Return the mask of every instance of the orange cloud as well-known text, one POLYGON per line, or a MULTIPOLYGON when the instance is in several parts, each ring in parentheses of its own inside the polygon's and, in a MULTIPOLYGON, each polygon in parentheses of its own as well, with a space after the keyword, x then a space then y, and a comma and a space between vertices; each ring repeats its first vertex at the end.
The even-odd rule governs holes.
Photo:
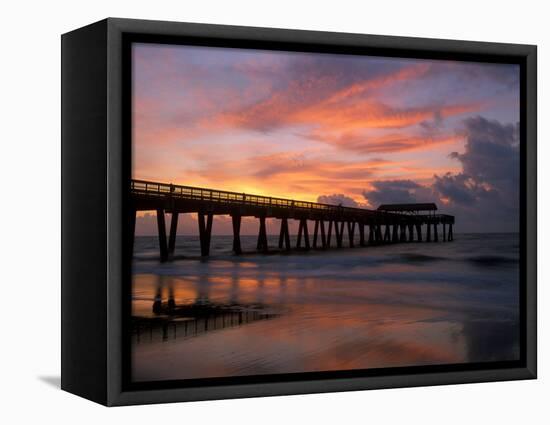
POLYGON ((307 125, 317 127, 320 131, 347 132, 354 130, 373 128, 402 128, 415 125, 438 116, 443 118, 479 110, 483 105, 475 102, 465 104, 447 105, 434 105, 414 107, 395 107, 382 102, 372 91, 405 81, 416 79, 429 72, 430 64, 421 63, 378 77, 350 84, 339 90, 327 92, 325 88, 332 86, 333 78, 329 77, 308 79, 306 83, 295 81, 289 82, 287 89, 274 92, 269 96, 250 105, 223 112, 217 116, 208 120, 210 125, 220 127, 228 126, 264 130, 293 125, 307 125))
POLYGON ((384 129, 391 129, 409 127, 431 119, 438 115, 443 118, 479 110, 481 106, 476 103, 437 107, 439 106, 404 108, 394 108, 377 101, 369 100, 360 100, 362 101, 347 102, 343 104, 325 105, 314 106, 297 114, 296 122, 317 124, 319 131, 344 133, 356 130, 377 128, 384 129))

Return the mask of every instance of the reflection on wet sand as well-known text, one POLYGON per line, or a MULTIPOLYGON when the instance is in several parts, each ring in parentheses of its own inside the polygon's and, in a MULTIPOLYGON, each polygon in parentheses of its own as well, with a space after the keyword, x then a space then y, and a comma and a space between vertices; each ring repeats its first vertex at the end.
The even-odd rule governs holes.
MULTIPOLYGON (((494 266, 495 260, 481 267, 479 262, 449 260, 444 251, 434 259, 419 259, 412 246, 387 256, 382 248, 379 257, 363 252, 330 257, 310 255, 299 258, 282 258, 277 256, 240 258, 213 258, 208 261, 188 260, 162 265, 145 263, 137 265, 133 280, 133 380, 140 381, 216 377, 456 363, 518 359, 519 349, 516 264, 508 261, 506 271, 494 266)), ((469 257, 472 250, 457 244, 469 257)))
MULTIPOLYGON (((177 296, 174 287, 175 277, 160 275, 150 277, 156 281, 154 294, 149 312, 146 311, 149 295, 146 289, 133 297, 140 300, 134 303, 134 311, 132 319, 132 331, 136 343, 155 342, 159 340, 165 341, 171 338, 184 338, 203 335, 207 333, 244 325, 260 320, 274 319, 278 316, 273 307, 263 305, 264 278, 259 277, 257 285, 256 302, 247 304, 239 304, 239 289, 238 264, 231 276, 231 283, 227 296, 215 301, 210 300, 211 284, 207 276, 201 276, 193 286, 195 295, 193 302, 189 302, 189 296, 193 288, 184 288, 177 296)), ((151 286, 148 282, 144 282, 143 287, 151 286)), ((181 288, 181 282, 176 282, 177 287, 181 288)))

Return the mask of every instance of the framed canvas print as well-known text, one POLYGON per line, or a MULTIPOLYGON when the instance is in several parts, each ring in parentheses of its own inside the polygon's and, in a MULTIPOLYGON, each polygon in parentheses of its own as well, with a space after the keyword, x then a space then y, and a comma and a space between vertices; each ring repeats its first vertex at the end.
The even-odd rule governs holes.
POLYGON ((107 405, 118 405, 536 378, 536 46, 132 20, 110 18, 62 36, 62 389, 107 405))

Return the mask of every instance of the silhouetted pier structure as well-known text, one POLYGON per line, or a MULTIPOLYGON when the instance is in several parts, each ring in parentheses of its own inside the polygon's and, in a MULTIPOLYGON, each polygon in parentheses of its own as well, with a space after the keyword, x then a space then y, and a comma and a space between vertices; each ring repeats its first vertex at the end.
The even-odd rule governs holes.
POLYGON ((436 204, 400 204, 382 205, 376 210, 340 206, 311 202, 233 192, 138 180, 131 180, 131 211, 132 247, 134 238, 136 211, 156 211, 161 262, 174 255, 179 213, 197 213, 201 251, 202 256, 209 256, 214 215, 231 215, 233 227, 233 250, 236 255, 241 254, 240 230, 242 217, 256 217, 259 221, 257 251, 264 252, 269 251, 266 227, 266 218, 280 219, 280 227, 278 249, 291 252, 291 246, 288 220, 299 221, 296 249, 307 250, 314 248, 327 249, 334 245, 342 249, 344 233, 347 229, 349 247, 355 247, 358 232, 359 246, 418 241, 439 242, 438 226, 442 225, 442 241, 453 241, 454 216, 436 213, 436 204), (165 213, 172 213, 168 239, 166 232, 165 213), (308 221, 315 223, 311 239, 308 221), (422 233, 422 226, 426 226, 425 239, 422 233))

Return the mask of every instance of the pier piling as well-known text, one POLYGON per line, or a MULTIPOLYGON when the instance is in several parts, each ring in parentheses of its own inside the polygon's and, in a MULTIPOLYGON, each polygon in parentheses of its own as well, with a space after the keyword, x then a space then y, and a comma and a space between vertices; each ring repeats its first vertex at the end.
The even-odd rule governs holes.
POLYGON ((310 248, 309 235, 308 231, 307 220, 305 219, 300 219, 298 232, 297 241, 297 248, 301 248, 301 246, 302 236, 304 239, 304 248, 307 250, 311 249, 310 248))
POLYGON ((399 242, 398 226, 397 224, 393 224, 392 241, 392 242, 396 243, 399 242))
POLYGON ((171 258, 173 256, 175 252, 176 238, 177 233, 178 217, 179 213, 177 212, 172 212, 171 217, 171 221, 169 237, 168 246, 168 254, 171 258))
POLYGON ((414 227, 412 223, 409 223, 408 226, 409 238, 409 242, 413 242, 414 240, 414 227))
POLYGON ((386 224, 385 227, 384 238, 384 242, 391 242, 391 231, 390 227, 392 227, 388 224, 386 224))
POLYGON ((422 228, 420 223, 416 223, 415 225, 417 234, 417 241, 421 242, 422 240, 422 228))
POLYGON ((365 238, 364 223, 360 222, 358 224, 360 240, 360 246, 363 247, 366 245, 365 240, 365 238))
POLYGON ((371 224, 369 226, 369 236, 368 241, 369 245, 370 245, 374 244, 375 238, 375 233, 374 226, 375 225, 371 224))
POLYGON ((236 214, 235 214, 230 217, 232 217, 233 239, 233 250, 234 254, 238 255, 242 254, 242 251, 240 238, 241 216, 236 214))
POLYGON ((211 232, 212 230, 213 214, 211 213, 206 214, 206 218, 204 212, 199 212, 198 214, 199 234, 201 250, 201 256, 208 256, 210 251, 211 232))
POLYGON ((406 242, 407 238, 406 237, 406 226, 405 224, 401 224, 400 227, 400 242, 406 242))
POLYGON ((168 257, 168 249, 166 237, 166 231, 165 220, 164 209, 157 209, 156 215, 157 217, 158 236, 160 255, 161 262, 167 261, 168 257))
POLYGON ((313 240, 313 244, 312 244, 314 249, 317 248, 317 244, 319 229, 319 220, 316 219, 314 222, 314 231, 313 240))
POLYGON ((260 218, 259 216, 260 223, 258 239, 257 244, 257 249, 258 251, 267 252, 268 250, 267 232, 266 229, 266 218, 265 216, 261 216, 260 218))
POLYGON ((347 223, 348 231, 349 246, 352 248, 354 247, 354 236, 355 226, 355 222, 352 221, 347 223))
POLYGON ((290 246, 290 239, 288 225, 288 219, 286 218, 282 218, 281 221, 281 228, 279 238, 279 249, 283 249, 283 245, 286 251, 290 251, 291 247, 290 246))
POLYGON ((335 229, 337 245, 338 248, 342 248, 343 238, 344 226, 344 222, 339 222, 335 221, 334 223, 335 225, 335 229))

